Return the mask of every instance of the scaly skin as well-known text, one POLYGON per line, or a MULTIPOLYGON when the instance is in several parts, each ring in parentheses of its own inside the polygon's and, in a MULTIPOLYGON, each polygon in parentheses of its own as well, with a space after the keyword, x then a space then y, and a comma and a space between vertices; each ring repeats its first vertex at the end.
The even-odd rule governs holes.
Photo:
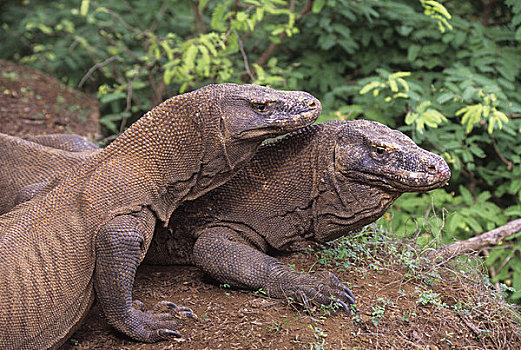
POLYGON ((233 286, 255 290, 262 288, 269 296, 281 298, 291 297, 306 304, 328 304, 334 300, 348 309, 348 304, 354 303, 353 294, 330 272, 312 275, 294 271, 266 253, 270 249, 289 250, 303 242, 312 241, 323 243, 356 231, 379 218, 403 192, 421 192, 444 186, 450 177, 450 170, 441 157, 421 149, 403 134, 375 122, 359 120, 348 122, 331 122, 312 126, 261 146, 251 162, 229 182, 194 201, 185 203, 175 211, 167 229, 158 225, 145 261, 154 264, 194 263, 219 281, 233 286))
MULTIPOLYGON (((72 165, 69 170, 54 179, 32 199, 19 205, 0 217, 0 348, 13 349, 50 348, 63 342, 89 309, 96 289, 96 296, 110 324, 136 340, 151 342, 179 335, 174 329, 176 315, 193 315, 189 309, 164 301, 147 311, 132 299, 132 288, 136 269, 148 250, 157 219, 167 223, 172 213, 184 200, 193 200, 227 181, 251 158, 264 139, 298 129, 312 123, 320 112, 320 102, 305 92, 284 92, 253 85, 220 84, 208 86, 192 92, 171 98, 149 112, 106 148, 72 165)), ((0 155, 4 175, 7 152, 0 155)), ((7 136, 1 136, 11 144, 16 143, 7 136)), ((15 169, 23 174, 25 169, 15 169)))
POLYGON ((294 271, 266 253, 270 250, 292 250, 307 241, 324 243, 349 234, 378 219, 402 193, 427 191, 445 185, 450 177, 450 170, 442 158, 420 148, 404 134, 375 122, 358 120, 325 123, 311 126, 262 146, 249 164, 227 183, 195 201, 185 203, 174 214, 168 229, 158 228, 146 259, 147 263, 162 264, 192 262, 220 282, 233 286, 255 290, 261 288, 270 296, 280 298, 291 297, 306 304, 328 304, 334 301, 349 309, 348 304, 354 303, 354 296, 333 274, 311 275, 294 271))

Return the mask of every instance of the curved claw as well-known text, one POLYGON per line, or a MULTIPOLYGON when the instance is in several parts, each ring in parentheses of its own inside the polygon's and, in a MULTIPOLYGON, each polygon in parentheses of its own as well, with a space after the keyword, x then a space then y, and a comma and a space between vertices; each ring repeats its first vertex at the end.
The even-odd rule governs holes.
POLYGON ((306 309, 311 309, 311 304, 308 298, 304 292, 302 291, 300 291, 298 292, 302 303, 303 303, 306 309))
POLYGON ((158 329, 158 334, 161 338, 166 339, 174 337, 177 338, 181 338, 182 336, 181 334, 173 330, 167 329, 160 329, 159 331, 158 329))
POLYGON ((175 330, 178 326, 178 320, 184 317, 197 318, 190 308, 184 306, 180 306, 166 300, 156 303, 152 308, 145 310, 144 304, 138 300, 133 300, 133 307, 129 312, 128 317, 125 323, 133 326, 123 329, 125 333, 130 335, 134 339, 146 342, 153 342, 166 339, 183 337, 175 330))
POLYGON ((135 299, 132 303, 132 307, 137 310, 145 312, 145 304, 139 300, 135 299))
POLYGON ((338 298, 334 298, 333 301, 334 303, 338 304, 350 314, 351 312, 350 307, 345 303, 339 299, 338 298))
POLYGON ((355 300, 353 295, 349 288, 344 285, 341 285, 343 290, 343 297, 347 300, 349 304, 355 304, 355 300))
POLYGON ((178 308, 177 313, 182 317, 192 318, 196 319, 197 317, 197 316, 191 309, 187 307, 182 306, 178 308))
POLYGON ((298 300, 303 304, 306 309, 311 309, 311 304, 320 305, 329 305, 333 303, 337 304, 340 310, 345 310, 350 314, 354 310, 351 306, 355 304, 355 299, 352 292, 348 287, 341 283, 339 279, 332 273, 328 271, 322 271, 314 275, 302 274, 298 274, 291 284, 288 283, 293 291, 286 294, 296 296, 298 300))
POLYGON ((155 313, 161 312, 165 312, 169 314, 173 314, 179 317, 198 318, 189 307, 178 305, 172 302, 168 301, 161 301, 154 305, 153 310, 155 313))

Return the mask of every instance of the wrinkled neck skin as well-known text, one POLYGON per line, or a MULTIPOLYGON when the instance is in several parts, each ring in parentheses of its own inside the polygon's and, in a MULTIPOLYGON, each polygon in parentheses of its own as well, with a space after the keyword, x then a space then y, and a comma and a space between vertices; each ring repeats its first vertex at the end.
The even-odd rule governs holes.
POLYGON ((334 150, 336 137, 329 137, 327 146, 323 144, 320 148, 320 154, 317 159, 317 164, 316 168, 320 170, 315 183, 314 182, 316 196, 313 205, 313 234, 311 239, 319 243, 324 243, 359 230, 369 223, 373 222, 383 215, 389 207, 401 194, 372 185, 367 185, 345 177, 335 168, 335 154, 334 150))
MULTIPOLYGON (((335 163, 334 158, 335 140, 333 128, 326 128, 317 133, 320 137, 314 137, 312 143, 292 167, 302 170, 299 179, 293 188, 287 191, 292 194, 307 193, 306 199, 301 199, 299 205, 286 205, 284 212, 279 215, 285 218, 287 228, 282 239, 278 238, 270 243, 270 235, 266 234, 266 240, 275 248, 279 250, 291 250, 293 244, 309 240, 321 243, 327 242, 356 231, 379 218, 402 193, 393 192, 374 186, 362 184, 346 178, 334 169, 335 163)), ((292 202, 292 198, 287 198, 288 203, 292 202)))
POLYGON ((203 96, 198 96, 198 90, 194 92, 177 96, 166 101, 149 112, 134 124, 102 152, 94 163, 110 164, 110 172, 115 171, 134 169, 129 184, 132 188, 122 195, 132 196, 141 195, 133 192, 133 188, 150 193, 144 203, 134 203, 138 205, 149 205, 161 221, 167 223, 171 214, 182 201, 196 198, 225 182, 243 165, 247 162, 261 142, 230 140, 227 147, 226 131, 222 129, 220 108, 218 104, 205 101, 203 96))

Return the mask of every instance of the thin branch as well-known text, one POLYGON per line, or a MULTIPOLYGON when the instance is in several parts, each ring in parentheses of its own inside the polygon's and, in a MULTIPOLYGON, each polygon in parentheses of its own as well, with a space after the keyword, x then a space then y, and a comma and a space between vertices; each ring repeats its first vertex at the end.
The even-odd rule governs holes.
POLYGON ((507 114, 505 115, 509 118, 521 118, 521 113, 515 113, 511 114, 507 114))
POLYGON ((492 135, 489 135, 490 138, 492 142, 493 147, 497 155, 498 155, 502 162, 506 164, 509 171, 512 169, 513 165, 513 163, 507 160, 502 154, 497 146, 495 139, 492 135))
POLYGON ((496 2, 496 0, 484 1, 486 0, 481 0, 482 6, 483 4, 482 22, 483 26, 488 27, 489 25, 489 19, 492 12, 492 10, 496 2))
POLYGON ((467 253, 476 252, 488 246, 496 245, 507 237, 512 235, 521 231, 521 219, 517 219, 502 226, 490 231, 484 233, 478 236, 465 240, 457 241, 451 244, 439 248, 435 250, 426 252, 424 256, 430 260, 439 259, 449 260, 467 253))
POLYGON ((126 0, 122 0, 123 3, 127 6, 127 10, 129 11, 132 16, 134 20, 135 25, 136 24, 140 27, 141 31, 144 31, 144 29, 141 22, 133 9, 133 8, 130 3, 126 0))
POLYGON ((203 16, 199 8, 199 6, 194 0, 190 0, 191 7, 194 14, 194 23, 196 30, 197 34, 205 34, 206 30, 203 16))
POLYGON ((166 12, 167 6, 169 2, 169 0, 165 0, 161 6, 158 16, 156 16, 155 20, 154 20, 149 29, 149 33, 153 33, 157 27, 158 23, 158 18, 162 18, 163 17, 165 12, 166 12))
POLYGON ((111 15, 117 19, 124 27, 130 31, 134 32, 136 34, 143 34, 143 32, 137 29, 131 25, 126 22, 120 15, 113 11, 107 8, 105 8, 105 12, 109 13, 111 15))
MULTIPOLYGON (((286 37, 286 33, 283 32, 278 35, 279 43, 271 42, 267 49, 265 51, 259 58, 256 63, 260 66, 264 66, 277 48, 282 40, 286 37)), ((295 18, 295 23, 302 19, 305 15, 311 11, 313 0, 308 0, 301 11, 300 10, 299 17, 295 18)))
POLYGON ((166 85, 164 81, 161 77, 158 81, 154 80, 154 73, 157 71, 158 67, 152 67, 154 68, 148 70, 149 72, 148 77, 149 83, 152 88, 153 92, 153 98, 152 96, 151 106, 155 106, 159 104, 163 99, 163 96, 166 90, 166 85))
POLYGON ((234 33, 237 35, 237 39, 239 44, 240 51, 243 57, 245 68, 246 71, 251 80, 254 81, 255 79, 249 67, 248 59, 243 46, 243 43, 238 34, 234 29, 234 33))
POLYGON ((482 336, 483 332, 481 329, 480 329, 461 314, 459 313, 455 313, 475 335, 479 337, 482 336))
POLYGON ((78 85, 78 88, 81 88, 85 82, 94 72, 96 70, 105 66, 113 61, 118 57, 116 56, 112 56, 100 63, 97 63, 88 70, 88 71, 83 77, 80 81, 78 85))
POLYGON ((120 134, 123 133, 125 127, 128 119, 128 115, 130 114, 132 102, 133 92, 132 85, 135 79, 135 78, 127 82, 127 90, 126 107, 123 113, 123 117, 121 121, 120 128, 120 134))

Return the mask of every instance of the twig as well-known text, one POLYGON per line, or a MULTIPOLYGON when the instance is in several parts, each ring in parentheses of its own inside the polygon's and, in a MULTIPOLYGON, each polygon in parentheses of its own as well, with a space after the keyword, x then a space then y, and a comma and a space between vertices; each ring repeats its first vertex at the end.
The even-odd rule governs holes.
POLYGON ((467 326, 476 336, 480 336, 482 335, 482 331, 475 325, 469 321, 462 315, 460 313, 456 313, 456 314, 467 326))
POLYGON ((149 32, 152 33, 154 32, 158 24, 158 18, 163 18, 165 11, 166 11, 169 0, 165 0, 161 6, 159 13, 154 20, 149 29, 149 32))
POLYGON ((509 171, 511 170, 513 166, 512 162, 508 161, 502 154, 497 146, 495 139, 492 135, 489 135, 490 138, 492 142, 493 147, 497 155, 498 155, 502 162, 506 164, 509 171))
POLYGON ((254 81, 255 79, 249 67, 248 59, 243 46, 243 43, 238 34, 236 30, 234 30, 234 32, 237 37, 237 38, 239 45, 240 51, 243 57, 245 68, 246 71, 251 80, 254 81))
POLYGON ((190 2, 194 16, 194 23, 196 30, 197 34, 203 34, 206 32, 204 20, 203 16, 201 12, 197 3, 193 0, 190 1, 190 2))
POLYGON ((106 8, 104 10, 111 15, 117 19, 124 27, 130 31, 134 32, 136 34, 143 34, 143 32, 137 29, 133 26, 127 23, 120 15, 113 11, 107 8, 106 8))
POLYGON ((455 257, 471 252, 479 251, 481 249, 488 246, 496 245, 505 238, 521 231, 521 219, 517 219, 502 226, 490 231, 484 233, 478 236, 465 240, 455 242, 432 251, 429 251, 424 254, 425 257, 432 260, 437 259, 445 259, 449 260, 455 257))
POLYGON ((128 115, 130 114, 131 107, 131 103, 133 95, 132 85, 135 78, 132 80, 127 82, 127 90, 126 107, 124 111, 120 126, 120 134, 123 133, 125 127, 128 119, 128 115))
POLYGON ((151 106, 155 106, 159 104, 163 99, 163 95, 164 95, 166 89, 166 85, 164 81, 164 79, 160 79, 157 83, 154 79, 153 73, 157 70, 157 67, 153 67, 153 68, 148 70, 149 72, 148 79, 153 91, 153 95, 151 103, 151 106))
POLYGON ((116 56, 112 56, 100 63, 97 63, 88 70, 88 71, 83 77, 80 81, 78 85, 78 88, 81 88, 86 80, 91 76, 94 71, 105 66, 113 61, 118 57, 116 56))
POLYGON ((141 31, 144 31, 144 29, 141 22, 133 9, 133 8, 130 3, 126 0, 122 0, 123 3, 127 6, 127 10, 129 11, 132 16, 134 20, 135 25, 136 24, 140 27, 141 31))
MULTIPOLYGON (((271 42, 267 49, 265 51, 259 58, 256 63, 260 66, 264 66, 267 62, 273 53, 280 44, 281 41, 286 37, 286 33, 283 32, 278 35, 279 43, 271 42)), ((307 13, 311 11, 313 0, 308 0, 299 14, 299 17, 295 19, 295 23, 302 19, 307 13)))
MULTIPOLYGON (((495 279, 496 273, 495 267, 491 265, 489 266, 488 267, 488 273, 489 271, 490 279, 491 281, 495 279)), ((494 283, 494 287, 496 290, 496 291, 500 293, 501 291, 500 285, 498 280, 498 282, 494 283)), ((489 249, 485 248, 484 250, 483 248, 483 256, 486 258, 488 258, 489 254, 489 249)))
POLYGON ((482 6, 483 6, 482 21, 483 26, 488 27, 489 25, 489 21, 490 15, 494 6, 496 2, 496 0, 484 1, 486 0, 481 0, 482 6))

